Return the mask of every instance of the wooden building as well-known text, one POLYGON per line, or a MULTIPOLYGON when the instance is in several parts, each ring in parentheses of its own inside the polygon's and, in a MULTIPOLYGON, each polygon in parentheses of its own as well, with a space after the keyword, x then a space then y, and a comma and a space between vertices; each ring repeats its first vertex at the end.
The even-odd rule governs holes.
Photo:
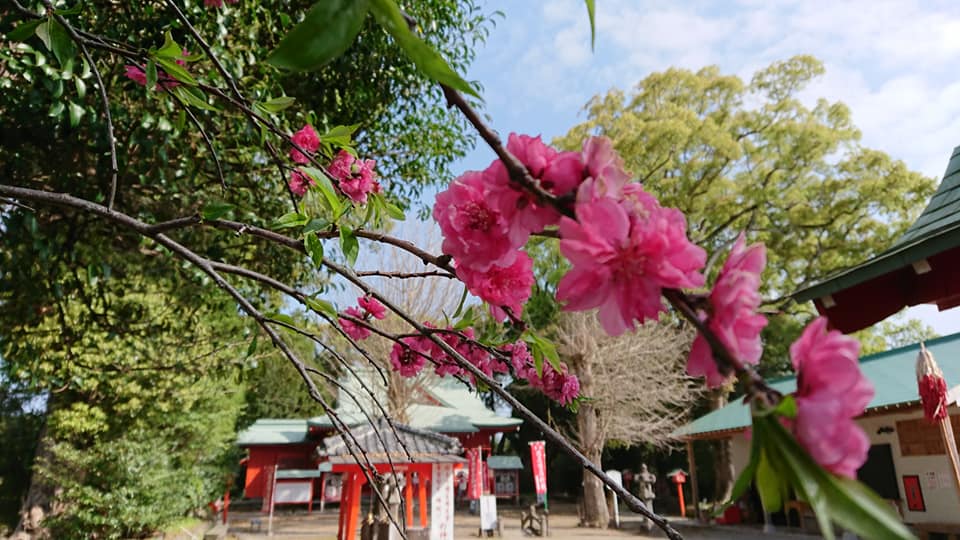
MULTIPOLYGON (((949 461, 937 426, 924 420, 917 389, 915 366, 920 346, 916 344, 861 358, 861 371, 874 384, 876 395, 856 422, 868 435, 871 445, 867 461, 858 472, 858 478, 897 508, 905 523, 914 525, 920 530, 960 531, 960 499, 955 488, 949 461)), ((695 471, 697 464, 692 461, 692 446, 702 441, 726 439, 731 440, 732 460, 737 474, 742 471, 749 459, 750 443, 747 430, 751 426, 748 406, 739 399, 731 399, 728 405, 699 418, 679 429, 674 435, 687 442, 691 471, 695 471)), ((960 333, 925 342, 926 346, 934 355, 944 373, 948 386, 949 412, 955 433, 960 434, 960 410, 957 406, 957 399, 960 395, 960 333)), ((795 376, 770 381, 772 386, 785 394, 796 391, 795 376)))
MULTIPOLYGON (((522 420, 498 415, 486 406, 477 394, 456 379, 427 377, 417 386, 406 410, 409 427, 454 437, 462 447, 491 447, 491 438, 494 434, 518 430, 522 420)), ((303 470, 324 467, 324 459, 316 452, 324 438, 335 434, 332 420, 324 415, 307 419, 261 419, 239 434, 237 444, 247 450, 244 496, 248 498, 263 498, 267 482, 267 472, 275 466, 280 470, 303 470)), ((336 415, 348 425, 355 426, 370 422, 364 412, 374 419, 382 416, 379 408, 358 384, 345 379, 337 403, 336 415)), ((387 393, 371 382, 370 386, 376 394, 383 396, 387 393)), ((339 500, 339 491, 334 498, 328 493, 328 500, 339 500)))

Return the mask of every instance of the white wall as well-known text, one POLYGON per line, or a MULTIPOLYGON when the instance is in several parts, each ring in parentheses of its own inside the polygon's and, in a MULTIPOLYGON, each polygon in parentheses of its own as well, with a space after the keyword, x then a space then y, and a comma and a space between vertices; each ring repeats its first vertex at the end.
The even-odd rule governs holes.
MULTIPOLYGON (((883 426, 896 428, 896 421, 921 418, 923 413, 918 409, 912 412, 891 414, 860 419, 858 423, 866 432, 872 444, 891 444, 898 488, 900 492, 904 521, 908 523, 945 523, 960 524, 960 502, 949 462, 946 454, 923 456, 902 456, 898 433, 877 434, 878 429, 883 426), (919 475, 926 511, 922 512, 912 512, 907 510, 903 482, 903 475, 919 475), (933 473, 935 482, 929 483, 928 473, 933 473)), ((951 417, 960 414, 956 407, 950 407, 951 417)))
MULTIPOLYGON (((857 422, 866 432, 872 444, 891 444, 898 488, 902 505, 904 521, 908 523, 937 523, 960 524, 960 502, 948 459, 946 454, 927 456, 902 456, 897 432, 877 434, 879 427, 896 427, 897 421, 921 418, 923 413, 917 409, 910 412, 888 414, 861 419, 857 422), (907 510, 903 484, 903 475, 919 475, 926 508, 926 512, 911 512, 907 510), (928 484, 929 472, 937 479, 936 485, 928 484)), ((741 472, 749 461, 750 441, 745 432, 734 434, 731 438, 731 454, 736 476, 741 472)), ((960 409, 954 406, 950 408, 951 417, 960 415, 960 409)))

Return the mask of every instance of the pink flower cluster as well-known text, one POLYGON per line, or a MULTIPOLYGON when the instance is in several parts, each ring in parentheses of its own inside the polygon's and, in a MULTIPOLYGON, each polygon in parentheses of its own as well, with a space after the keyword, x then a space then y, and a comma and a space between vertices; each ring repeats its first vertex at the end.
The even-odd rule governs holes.
MULTIPOLYGON (((455 259, 458 276, 464 281, 471 293, 488 303, 495 318, 502 321, 507 315, 503 308, 509 308, 514 316, 519 316, 524 302, 529 298, 533 282, 532 261, 520 249, 531 235, 557 223, 561 215, 553 208, 539 205, 534 197, 512 182, 505 166, 497 159, 483 171, 470 171, 455 180, 446 191, 438 194, 433 214, 444 236, 443 251, 455 259)), ((582 180, 582 164, 578 153, 559 152, 543 143, 541 138, 512 134, 508 137, 507 150, 521 161, 544 189, 556 195, 571 193, 582 180)))
POLYGON ((793 431, 798 441, 822 467, 838 475, 854 478, 858 468, 865 462, 870 443, 862 429, 854 423, 854 418, 862 414, 874 395, 872 384, 860 373, 858 364, 859 342, 834 330, 827 330, 827 318, 819 317, 807 326, 797 341, 792 344, 790 350, 791 359, 797 375, 797 390, 795 394, 797 414, 793 424, 793 431))
MULTIPOLYGON (((547 362, 542 367, 542 375, 538 375, 534 361, 526 344, 521 341, 500 347, 501 352, 510 357, 510 365, 491 355, 488 351, 472 342, 475 336, 472 328, 468 328, 459 333, 452 330, 438 333, 439 337, 480 370, 489 376, 499 373, 509 373, 512 366, 514 376, 527 381, 531 386, 564 405, 571 403, 579 394, 579 380, 565 369, 560 373, 547 362)), ((430 359, 435 365, 435 373, 439 376, 466 376, 475 384, 474 376, 461 367, 438 345, 425 336, 412 336, 403 338, 393 345, 390 356, 391 367, 403 376, 410 377, 418 375, 430 359)))
MULTIPOLYGON (((132 80, 141 86, 146 86, 147 82, 146 73, 143 68, 137 65, 129 64, 125 66, 125 75, 128 79, 132 80)), ((157 69, 157 83, 154 90, 159 90, 162 88, 173 88, 181 84, 161 69, 157 69)), ((179 59, 175 63, 182 66, 186 65, 185 60, 179 59)), ((189 51, 184 49, 181 56, 186 57, 190 55, 189 51)))
MULTIPOLYGON (((306 124, 298 131, 293 134, 291 138, 292 142, 307 152, 311 154, 315 153, 320 145, 320 139, 318 134, 311 125, 306 124)), ((309 164, 310 158, 295 147, 290 149, 289 154, 290 158, 297 164, 309 164)))
MULTIPOLYGON (((418 375, 428 359, 434 361, 436 374, 441 377, 447 375, 466 376, 475 383, 475 378, 464 369, 437 344, 425 336, 405 337, 393 346, 390 357, 392 368, 407 377, 418 375)), ((486 350, 473 342, 475 334, 471 327, 458 332, 449 327, 446 331, 437 333, 441 339, 485 374, 491 376, 496 373, 507 373, 509 370, 506 364, 490 355, 486 350)), ((430 328, 434 327, 429 323, 423 323, 430 328)))
MULTIPOLYGON (((763 352, 760 334, 767 323, 766 318, 757 313, 761 300, 759 290, 761 275, 766 262, 765 247, 761 244, 745 245, 745 238, 742 233, 736 241, 727 260, 720 272, 709 297, 710 313, 706 321, 708 326, 739 363, 757 365, 763 352)), ((693 377, 705 376, 707 386, 711 388, 718 387, 728 380, 732 373, 720 373, 709 345, 703 335, 698 335, 692 345, 686 372, 693 377)))
POLYGON ((574 265, 560 283, 557 296, 569 311, 599 308, 600 321, 608 334, 617 335, 647 319, 656 319, 663 306, 659 296, 662 288, 698 287, 704 283, 700 271, 706 259, 705 252, 687 240, 685 219, 680 211, 663 207, 638 184, 627 184, 629 177, 608 138, 590 138, 580 152, 559 152, 545 145, 539 138, 511 134, 506 148, 521 161, 543 189, 561 198, 577 195, 573 209, 576 220, 561 216, 557 209, 544 205, 511 180, 503 163, 495 160, 484 172, 469 172, 456 179, 445 192, 438 194, 433 214, 444 236, 443 251, 455 259, 458 274, 472 293, 492 305, 492 316, 503 321, 505 306, 518 313, 529 296, 533 278, 526 262, 516 263, 529 236, 551 226, 560 224, 560 250, 574 265))
MULTIPOLYGON (((328 172, 337 182, 338 189, 345 195, 355 202, 362 204, 366 203, 368 194, 382 192, 381 184, 376 180, 375 161, 358 159, 345 150, 341 150, 334 158, 328 168, 328 172)), ((320 147, 320 138, 314 128, 308 124, 292 135, 291 140, 298 147, 291 148, 288 155, 295 163, 303 165, 310 163, 310 158, 320 147)), ((299 170, 293 170, 288 184, 292 192, 302 197, 315 182, 308 176, 299 170)))
POLYGON ((566 303, 565 310, 599 309, 598 318, 605 331, 614 336, 635 328, 635 323, 657 318, 662 310, 661 291, 665 288, 700 287, 705 282, 700 270, 705 264, 706 252, 687 239, 685 218, 679 210, 664 207, 638 184, 626 184, 627 175, 609 140, 604 138, 592 138, 585 144, 583 154, 585 168, 590 176, 579 186, 575 208, 576 220, 563 216, 560 223, 560 251, 574 266, 558 284, 557 298, 566 303))
MULTIPOLYGON (((372 318, 382 320, 386 315, 386 308, 377 300, 370 296, 362 296, 357 299, 360 307, 351 307, 344 310, 344 314, 356 319, 365 320, 372 318)), ((346 334, 353 339, 358 341, 366 339, 371 335, 371 331, 364 325, 349 319, 341 317, 338 320, 341 327, 346 334)))
POLYGON ((381 186, 377 180, 374 170, 375 160, 360 160, 345 150, 341 150, 335 157, 328 169, 331 175, 338 180, 338 187, 345 195, 355 202, 362 204, 366 204, 368 194, 382 192, 381 186))
POLYGON ((504 346, 501 350, 511 355, 511 364, 515 376, 528 382, 530 386, 539 390, 545 395, 563 405, 571 404, 579 395, 580 387, 578 378, 567 371, 566 366, 562 365, 563 371, 558 371, 548 362, 544 362, 541 371, 542 375, 538 375, 533 358, 525 342, 520 341, 504 346))
MULTIPOLYGON (((205 7, 210 7, 219 8, 223 6, 224 0, 204 0, 205 7)), ((239 0, 226 0, 227 4, 235 4, 239 0)))

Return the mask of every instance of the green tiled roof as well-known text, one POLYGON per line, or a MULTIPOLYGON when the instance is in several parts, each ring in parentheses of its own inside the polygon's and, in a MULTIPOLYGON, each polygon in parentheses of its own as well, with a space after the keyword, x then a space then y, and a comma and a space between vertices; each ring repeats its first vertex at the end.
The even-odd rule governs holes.
POLYGON ((294 444, 306 441, 307 421, 302 419, 260 419, 238 435, 237 444, 243 446, 278 444, 294 444))
POLYGON ((489 456, 487 459, 487 466, 492 470, 521 470, 524 468, 521 460, 518 456, 512 455, 500 455, 496 456, 489 456))
POLYGON ((818 298, 841 291, 925 259, 946 250, 960 245, 960 146, 953 151, 941 184, 916 222, 886 251, 860 265, 835 274, 822 282, 794 293, 793 298, 799 302, 818 298))
MULTIPOLYGON (((875 386, 875 395, 866 410, 878 409, 912 403, 919 400, 915 371, 916 359, 920 348, 918 343, 861 358, 861 371, 875 386)), ((738 397, 724 407, 699 418, 673 432, 674 437, 681 438, 746 428, 750 425, 749 409, 738 397)), ((960 332, 929 341, 925 343, 944 373, 948 387, 952 389, 960 385, 960 332)), ((794 376, 771 381, 771 386, 784 393, 792 392, 797 388, 794 376)))
MULTIPOLYGON (((442 378, 426 378, 421 389, 431 398, 430 404, 418 403, 411 405, 407 410, 409 425, 415 428, 445 433, 474 433, 483 428, 511 428, 522 424, 522 419, 499 416, 487 407, 479 395, 459 381, 442 378)), ((333 423, 327 415, 321 415, 305 420, 291 420, 261 419, 239 435, 238 444, 242 446, 270 444, 292 444, 305 441, 308 427, 333 428, 333 423)), ((338 397, 337 416, 350 427, 368 422, 363 410, 373 419, 381 416, 380 410, 355 378, 349 377, 341 381, 342 387, 338 397)), ((384 395, 386 390, 378 376, 371 370, 365 382, 368 388, 377 395, 384 395)))

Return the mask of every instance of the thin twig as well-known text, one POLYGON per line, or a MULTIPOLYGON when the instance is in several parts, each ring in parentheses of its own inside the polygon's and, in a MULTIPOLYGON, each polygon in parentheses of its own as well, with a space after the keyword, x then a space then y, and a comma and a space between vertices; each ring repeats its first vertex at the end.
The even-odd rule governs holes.
POLYGON ((165 85, 161 83, 160 87, 173 99, 179 104, 193 125, 198 129, 207 148, 215 162, 220 183, 223 190, 227 190, 227 186, 220 159, 211 139, 199 120, 188 105, 184 102, 165 85))
POLYGON ((97 83, 106 122, 106 127, 108 143, 110 147, 111 163, 111 176, 110 191, 108 199, 108 208, 112 209, 114 206, 118 180, 118 161, 115 137, 109 98, 100 71, 89 52, 87 47, 83 40, 75 40, 79 47, 87 62, 92 68, 97 83))

